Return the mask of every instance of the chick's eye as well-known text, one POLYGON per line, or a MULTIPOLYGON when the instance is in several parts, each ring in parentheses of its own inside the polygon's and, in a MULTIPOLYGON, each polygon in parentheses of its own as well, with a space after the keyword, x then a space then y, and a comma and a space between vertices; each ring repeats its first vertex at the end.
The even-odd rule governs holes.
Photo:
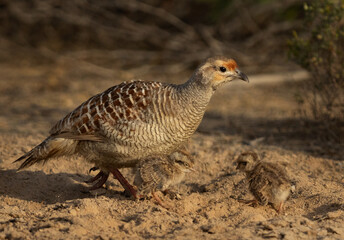
POLYGON ((221 67, 219 68, 221 72, 226 72, 227 69, 225 67, 221 67))
POLYGON ((241 165, 246 166, 247 164, 247 162, 241 162, 241 165))

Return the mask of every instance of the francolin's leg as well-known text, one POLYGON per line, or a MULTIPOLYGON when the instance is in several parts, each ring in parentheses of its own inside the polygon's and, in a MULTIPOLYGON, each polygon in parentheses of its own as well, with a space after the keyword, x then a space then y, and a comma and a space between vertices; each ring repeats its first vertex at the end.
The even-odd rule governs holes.
MULTIPOLYGON (((113 169, 111 172, 114 176, 121 184, 124 188, 126 192, 128 192, 136 199, 137 199, 136 192, 138 191, 134 189, 134 188, 123 176, 119 171, 118 169, 113 169)), ((100 179, 100 180, 91 187, 90 186, 89 190, 95 190, 102 187, 103 185, 107 180, 109 176, 109 174, 102 171, 100 171, 96 176, 84 182, 88 183, 92 183, 97 180, 100 179)), ((92 167, 89 171, 89 172, 98 170, 100 168, 96 167, 92 167)))
POLYGON ((282 201, 279 205, 278 209, 277 210, 278 215, 279 214, 283 213, 284 209, 284 205, 282 201))
POLYGON ((137 192, 134 188, 123 176, 118 169, 112 169, 111 172, 118 181, 119 181, 126 191, 130 192, 134 199, 137 199, 137 192))
POLYGON ((161 200, 156 193, 157 192, 152 191, 151 193, 153 197, 157 202, 159 205, 167 209, 171 208, 161 200))

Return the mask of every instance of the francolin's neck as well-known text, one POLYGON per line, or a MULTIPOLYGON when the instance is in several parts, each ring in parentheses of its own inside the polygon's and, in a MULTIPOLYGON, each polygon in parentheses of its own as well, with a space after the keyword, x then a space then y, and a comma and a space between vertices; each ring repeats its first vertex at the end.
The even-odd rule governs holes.
POLYGON ((204 77, 202 73, 198 71, 196 71, 187 82, 183 83, 185 84, 178 85, 178 92, 180 93, 180 97, 182 101, 183 101, 187 104, 191 104, 193 107, 198 108, 205 108, 208 104, 214 92, 213 88, 209 85, 205 85, 203 80, 204 77))

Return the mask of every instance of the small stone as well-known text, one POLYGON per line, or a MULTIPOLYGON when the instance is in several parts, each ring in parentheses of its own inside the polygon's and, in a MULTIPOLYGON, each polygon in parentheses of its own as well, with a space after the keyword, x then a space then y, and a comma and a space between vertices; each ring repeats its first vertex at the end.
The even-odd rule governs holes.
POLYGON ((209 234, 214 234, 216 232, 214 228, 214 225, 210 224, 209 225, 205 225, 201 226, 201 230, 204 232, 211 233, 209 234))
POLYGON ((342 215, 342 211, 341 210, 337 210, 337 211, 327 213, 328 218, 332 219, 340 217, 342 215))
POLYGON ((326 236, 327 234, 328 233, 326 229, 322 229, 316 234, 319 236, 326 236))
POLYGON ((70 211, 69 209, 69 213, 73 216, 76 216, 77 215, 77 211, 75 209, 71 209, 70 211))

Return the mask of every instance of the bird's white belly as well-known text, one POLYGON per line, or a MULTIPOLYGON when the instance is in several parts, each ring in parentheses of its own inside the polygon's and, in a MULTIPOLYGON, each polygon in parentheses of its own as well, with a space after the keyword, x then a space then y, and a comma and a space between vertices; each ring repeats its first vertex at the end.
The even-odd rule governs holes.
POLYGON ((286 201, 290 194, 290 189, 278 189, 278 190, 274 192, 275 198, 278 202, 282 202, 286 201))

